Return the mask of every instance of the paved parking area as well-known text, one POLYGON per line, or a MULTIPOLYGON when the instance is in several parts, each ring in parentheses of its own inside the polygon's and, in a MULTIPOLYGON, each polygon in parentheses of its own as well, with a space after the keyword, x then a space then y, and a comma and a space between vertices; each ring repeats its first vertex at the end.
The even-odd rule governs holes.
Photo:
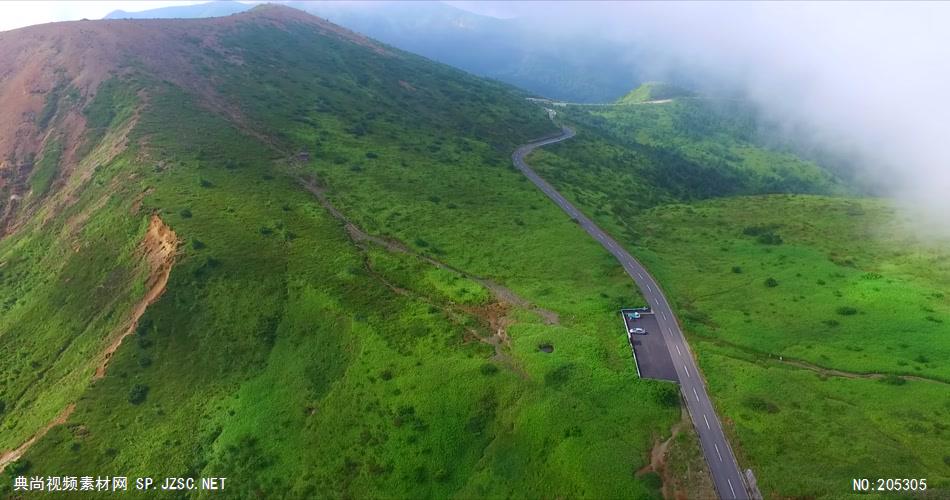
POLYGON ((633 319, 627 314, 633 310, 626 309, 621 311, 627 337, 630 342, 640 378, 658 379, 678 382, 677 374, 672 362, 672 358, 655 316, 652 312, 648 313, 640 313, 640 319, 633 319), (630 329, 641 328, 645 330, 647 334, 630 334, 630 329))

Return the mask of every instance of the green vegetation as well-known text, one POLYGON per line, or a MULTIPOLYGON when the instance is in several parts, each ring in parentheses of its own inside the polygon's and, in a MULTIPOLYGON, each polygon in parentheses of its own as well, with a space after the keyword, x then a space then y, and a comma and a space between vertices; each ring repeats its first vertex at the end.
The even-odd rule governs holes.
MULTIPOLYGON (((75 403, 65 425, 55 426, 0 478, 0 490, 8 491, 12 475, 229 476, 229 497, 489 497, 654 498, 665 485, 694 497, 709 495, 694 434, 682 431, 673 443, 669 486, 657 472, 642 472, 656 439, 666 439, 681 417, 679 393, 668 383, 638 380, 615 311, 643 300, 616 261, 509 164, 514 146, 553 131, 546 115, 515 90, 294 17, 253 20, 281 7, 260 7, 233 25, 193 22, 212 43, 185 36, 197 72, 184 86, 136 61, 103 83, 83 109, 89 126, 82 165, 92 174, 70 203, 39 205, 40 215, 0 242, 0 450, 15 448, 75 403), (104 377, 91 381, 106 348, 128 327, 133 307, 153 283, 141 245, 152 214, 160 216, 181 241, 167 287, 112 356, 104 377), (127 149, 105 162, 98 153, 128 128, 127 149)), ((576 139, 536 152, 530 161, 557 187, 640 257, 663 284, 687 332, 742 464, 754 468, 764 493, 785 498, 847 495, 852 477, 928 477, 930 489, 948 489, 950 346, 946 340, 950 255, 905 231, 895 211, 881 200, 846 198, 853 190, 824 167, 762 142, 742 105, 690 98, 659 104, 565 109, 561 115, 580 129, 576 139)), ((53 190, 62 147, 50 140, 31 181, 37 194, 53 190)), ((46 103, 78 99, 64 82, 46 103)), ((56 127, 57 104, 50 104, 45 124, 56 127)))
POLYGON ((838 497, 851 491, 842 478, 872 476, 927 477, 930 489, 950 489, 950 470, 943 459, 950 444, 946 423, 949 419, 950 345, 945 337, 950 305, 942 291, 950 280, 950 257, 944 244, 925 241, 906 228, 910 226, 888 203, 877 199, 781 194, 704 199, 718 195, 689 187, 716 182, 732 170, 740 188, 723 190, 719 195, 791 192, 842 194, 850 191, 818 166, 756 144, 744 126, 721 117, 692 118, 707 105, 696 99, 668 104, 567 111, 565 115, 577 121, 579 140, 562 143, 532 157, 540 172, 602 225, 621 237, 663 284, 685 327, 742 464, 753 468, 765 495, 800 497, 838 497), (620 143, 637 153, 646 143, 710 166, 691 181, 678 178, 676 162, 666 164, 670 181, 653 183, 650 156, 625 152, 620 143), (684 189, 665 191, 671 182, 686 182, 684 189))
MULTIPOLYGON (((76 203, 0 242, 0 347, 1 450, 16 447, 73 401, 77 406, 65 425, 54 427, 9 472, 42 475, 73 471, 103 475, 227 476, 230 497, 425 497, 566 496, 599 498, 654 495, 656 484, 630 474, 645 464, 655 436, 666 436, 681 412, 666 383, 637 380, 615 309, 642 301, 619 265, 509 165, 513 146, 552 130, 544 114, 511 89, 402 53, 382 53, 291 21, 278 29, 247 21, 221 35, 221 46, 242 59, 240 67, 222 59, 208 69, 225 104, 242 113, 241 121, 197 106, 200 97, 140 69, 104 84, 86 114, 112 134, 129 107, 141 106, 125 152, 99 167, 76 203), (151 213, 159 214, 183 242, 165 293, 147 311, 111 359, 105 378, 89 383, 99 354, 127 322, 131 305, 144 295, 147 269, 139 248, 151 213), (303 186, 313 179, 355 227, 381 239, 359 239, 303 186), (117 97, 147 95, 141 103, 117 97)), ((9 488, 10 474, 3 475, 0 489, 9 488)))
POLYGON ((708 101, 704 99, 683 99, 661 104, 597 107, 569 106, 558 114, 578 128, 580 133, 573 139, 535 151, 531 160, 539 173, 585 207, 608 229, 632 242, 638 239, 638 226, 635 222, 645 209, 664 204, 686 202, 725 196, 770 193, 842 194, 852 191, 836 177, 815 163, 803 160, 789 152, 765 147, 755 133, 756 127, 747 110, 737 103, 708 101))
POLYGON ((39 198, 45 195, 50 188, 59 170, 62 154, 62 145, 58 140, 52 139, 47 142, 39 159, 36 163, 33 173, 30 179, 30 186, 33 197, 39 198))
POLYGON ((624 96, 617 100, 617 104, 638 104, 653 101, 658 101, 684 97, 689 97, 693 95, 691 92, 671 84, 659 82, 646 82, 624 96))
POLYGON ((87 148, 97 143, 109 130, 126 121, 131 117, 138 102, 135 87, 125 84, 117 77, 113 77, 100 84, 93 99, 83 110, 86 121, 88 135, 86 144, 87 148))

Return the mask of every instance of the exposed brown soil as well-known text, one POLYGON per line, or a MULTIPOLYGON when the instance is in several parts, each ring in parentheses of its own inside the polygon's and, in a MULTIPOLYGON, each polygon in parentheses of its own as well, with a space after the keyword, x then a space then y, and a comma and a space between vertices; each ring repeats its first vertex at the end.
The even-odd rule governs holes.
POLYGON ((684 425, 691 425, 688 419, 688 416, 684 410, 682 419, 672 426, 671 431, 671 436, 664 441, 661 441, 657 438, 654 439, 654 445, 651 449, 649 463, 637 471, 635 475, 642 475, 650 472, 654 472, 660 475, 663 480, 663 490, 664 498, 670 498, 667 489, 668 483, 666 475, 667 455, 670 447, 679 433, 682 429, 684 425))
MULTIPOLYGON (((201 106, 226 117, 242 131, 267 143, 272 142, 243 117, 241 110, 216 91, 214 81, 199 72, 201 67, 220 63, 243 64, 241 50, 222 46, 220 38, 239 26, 253 23, 284 30, 303 25, 319 33, 366 47, 381 55, 396 57, 392 52, 368 38, 319 18, 287 6, 265 5, 234 16, 199 19, 107 20, 51 23, 0 32, 0 237, 14 232, 22 221, 38 212, 38 201, 30 196, 28 180, 34 170, 34 161, 47 144, 57 140, 63 149, 58 176, 49 195, 65 185, 81 188, 86 182, 68 182, 81 160, 78 152, 86 131, 86 121, 82 110, 94 97, 100 83, 114 76, 140 71, 174 83, 195 95, 201 106)), ((55 212, 74 201, 71 193, 59 199, 55 212)), ((124 149, 124 141, 116 144, 118 152, 124 149)))
POLYGON ((715 490, 705 461, 698 449, 690 450, 684 448, 676 438, 682 433, 693 433, 692 426, 688 413, 684 407, 681 414, 681 419, 671 427, 671 434, 669 438, 663 441, 656 439, 650 453, 650 462, 636 472, 637 476, 652 472, 658 474, 662 481, 661 493, 665 499, 685 500, 697 498, 716 498, 715 490), (671 466, 671 461, 677 465, 671 466))
POLYGON ((537 306, 519 296, 511 290, 489 279, 472 275, 427 255, 419 254, 398 240, 383 238, 365 233, 334 206, 327 197, 324 188, 313 179, 300 179, 301 184, 314 195, 324 208, 344 224, 344 228, 352 239, 357 242, 370 242, 383 247, 392 252, 412 255, 434 266, 454 272, 480 284, 489 290, 498 302, 530 310, 541 317, 546 324, 552 325, 559 324, 560 319, 557 313, 537 306))
POLYGON ((17 460, 37 441, 47 434, 49 430, 58 425, 64 424, 75 409, 75 404, 70 404, 54 419, 43 428, 33 435, 31 438, 15 449, 0 455, 0 473, 11 463, 17 460))
POLYGON ((176 234, 156 215, 152 215, 148 229, 142 245, 143 255, 148 265, 149 275, 146 283, 147 291, 145 295, 134 307, 129 321, 126 326, 113 335, 112 339, 108 346, 100 355, 100 361, 95 372, 94 379, 98 379, 104 376, 111 358, 126 337, 135 331, 139 320, 146 310, 148 306, 155 302, 164 292, 172 269, 179 241, 176 234))
MULTIPOLYGON (((174 262, 179 241, 176 234, 156 215, 152 215, 148 229, 141 245, 141 255, 148 266, 149 272, 146 283, 147 291, 144 297, 134 306, 128 323, 111 336, 111 341, 99 356, 99 361, 92 380, 100 379, 105 375, 110 359, 126 337, 134 332, 141 317, 149 306, 157 300, 165 290, 174 262)), ((65 423, 75 408, 75 404, 70 404, 52 421, 17 448, 0 456, 0 472, 10 463, 20 458, 34 443, 45 435, 52 427, 65 423)))
POLYGON ((478 318, 484 324, 488 325, 488 335, 482 335, 473 329, 468 332, 471 337, 494 348, 494 354, 491 359, 496 362, 505 366, 525 379, 529 378, 528 374, 517 360, 509 354, 511 339, 508 333, 508 327, 514 322, 509 314, 510 304, 502 302, 494 302, 485 306, 461 308, 467 313, 478 318))
POLYGON ((540 316, 548 324, 559 324, 559 318, 558 313, 535 306, 509 289, 491 280, 475 276, 453 267, 429 256, 419 254, 397 240, 385 239, 365 233, 334 207, 327 198, 323 189, 314 182, 304 182, 305 186, 333 216, 344 223, 346 230, 352 239, 359 242, 368 241, 388 249, 389 251, 413 255, 437 267, 453 271, 486 287, 500 303, 513 305, 531 310, 540 316))
MULTIPOLYGON (((449 270, 481 284, 493 294, 494 302, 481 306, 452 306, 448 309, 457 309, 477 318, 488 328, 489 334, 484 335, 470 328, 466 334, 466 340, 474 340, 493 346, 495 353, 492 359, 507 366, 526 379, 527 374, 507 352, 511 340, 507 330, 513 321, 509 314, 510 308, 514 306, 532 311, 539 315, 546 324, 559 324, 558 313, 535 306, 509 289, 490 280, 472 275, 431 257, 414 251, 398 240, 382 238, 365 233, 334 206, 327 197, 324 188, 313 179, 300 179, 301 184, 316 197, 320 204, 335 218, 342 222, 350 238, 358 245, 369 242, 382 247, 391 252, 411 255, 439 268, 449 270)), ((367 268, 378 280, 398 294, 407 295, 409 291, 396 286, 377 275, 367 263, 367 268)))

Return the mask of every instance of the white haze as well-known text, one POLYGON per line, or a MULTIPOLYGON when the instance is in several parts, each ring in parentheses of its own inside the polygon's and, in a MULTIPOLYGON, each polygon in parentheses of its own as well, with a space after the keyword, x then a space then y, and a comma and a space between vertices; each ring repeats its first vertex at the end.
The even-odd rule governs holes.
POLYGON ((702 75, 710 87, 737 87, 770 117, 796 130, 808 130, 812 139, 834 148, 855 153, 862 173, 872 183, 881 185, 926 229, 950 235, 950 94, 950 4, 933 2, 915 3, 866 3, 844 2, 810 3, 709 3, 598 3, 524 2, 512 7, 514 13, 524 18, 534 18, 538 29, 559 32, 577 31, 631 46, 631 54, 661 56, 653 62, 669 69, 702 75))

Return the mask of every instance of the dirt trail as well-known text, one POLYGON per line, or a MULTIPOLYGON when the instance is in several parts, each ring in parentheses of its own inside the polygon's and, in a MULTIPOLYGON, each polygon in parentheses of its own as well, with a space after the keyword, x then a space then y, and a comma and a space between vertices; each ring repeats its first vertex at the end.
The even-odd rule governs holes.
POLYGON ((75 404, 69 404, 58 416, 19 447, 14 450, 8 452, 0 455, 0 473, 11 463, 17 460, 37 441, 47 434, 49 430, 58 425, 64 424, 75 409, 75 404))
MULTIPOLYGON (((752 362, 758 363, 763 362, 780 364, 814 372, 820 375, 853 379, 865 379, 878 380, 892 375, 907 380, 944 384, 950 383, 944 379, 908 374, 892 374, 869 372, 852 372, 820 366, 803 360, 775 355, 716 338, 704 337, 700 340, 716 345, 753 355, 758 358, 752 362)), ((749 361, 745 358, 723 353, 723 355, 736 359, 749 361)))
MULTIPOLYGON (((489 332, 486 336, 473 329, 468 329, 465 338, 470 341, 477 341, 493 346, 495 354, 491 359, 508 367, 525 379, 529 378, 527 373, 506 350, 510 345, 511 339, 506 330, 514 321, 509 315, 510 307, 514 306, 529 310, 538 315, 548 325, 559 325, 559 317, 557 313, 534 305, 511 290, 491 280, 473 275, 426 255, 416 252, 398 240, 383 238, 365 233, 336 208, 326 197, 325 189, 314 180, 299 179, 303 186, 316 197, 320 204, 335 218, 342 222, 350 238, 358 245, 364 242, 369 242, 382 247, 391 252, 410 255, 422 260, 433 266, 451 271, 478 283, 490 290, 495 302, 481 306, 449 306, 448 309, 458 310, 481 319, 488 328, 489 332)), ((367 268, 385 285, 396 293, 407 295, 409 291, 394 285, 375 273, 367 261, 367 268)), ((427 301, 426 297, 417 297, 427 301)))
POLYGON ((671 479, 667 466, 668 451, 676 438, 685 426, 691 426, 687 411, 683 410, 681 419, 672 426, 670 437, 663 441, 656 439, 653 447, 650 452, 650 462, 635 472, 637 477, 647 473, 653 472, 659 475, 662 480, 662 494, 664 498, 673 498, 675 497, 670 490, 673 482, 671 479))
POLYGON ((387 239, 367 234, 354 224, 331 203, 326 196, 325 189, 314 180, 299 179, 304 187, 315 196, 323 207, 344 224, 345 229, 352 239, 357 242, 367 241, 383 247, 390 251, 412 255, 436 267, 454 272, 480 284, 489 290, 497 301, 530 310, 541 317, 546 324, 553 325, 559 324, 559 315, 555 312, 534 305, 529 301, 519 296, 511 290, 491 280, 473 275, 426 255, 419 254, 397 240, 387 239))
POLYGON ((681 419, 672 426, 670 437, 663 441, 656 439, 650 453, 650 462, 635 472, 635 476, 640 476, 652 472, 659 475, 662 482, 661 493, 664 499, 686 500, 690 498, 697 498, 697 494, 704 498, 715 498, 715 489, 709 478, 709 472, 706 464, 699 454, 696 465, 700 468, 692 472, 697 477, 685 478, 669 465, 670 461, 683 460, 682 454, 674 451, 674 446, 684 446, 675 442, 677 438, 683 432, 691 432, 692 424, 685 406, 681 414, 681 419))
POLYGON ((126 337, 134 332, 141 317, 149 306, 157 300, 164 292, 172 269, 178 243, 177 235, 156 215, 152 215, 146 235, 142 244, 143 253, 149 267, 149 275, 146 285, 147 291, 144 297, 135 305, 129 322, 126 327, 117 334, 100 356, 100 361, 93 378, 100 379, 105 375, 110 359, 126 337))

